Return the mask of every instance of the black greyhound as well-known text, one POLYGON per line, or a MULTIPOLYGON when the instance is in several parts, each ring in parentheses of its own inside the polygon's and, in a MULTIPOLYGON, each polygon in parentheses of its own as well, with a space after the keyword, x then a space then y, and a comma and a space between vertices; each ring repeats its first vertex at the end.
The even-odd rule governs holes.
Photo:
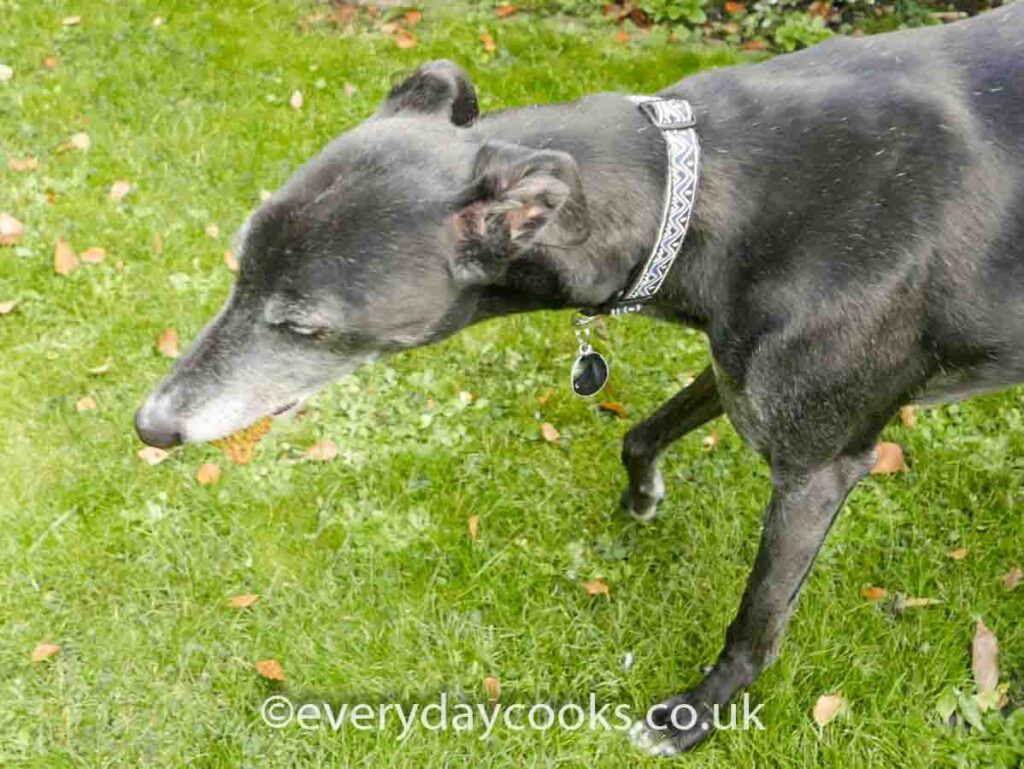
MULTIPOLYGON (((753 572, 717 663, 694 689, 665 703, 692 707, 706 723, 712 709, 752 684, 773 656, 804 579, 846 495, 873 465, 875 438, 902 404, 967 396, 1024 381, 1024 6, 1008 6, 959 24, 861 39, 834 39, 805 52, 690 77, 661 93, 691 102, 703 151, 700 190, 690 232, 667 280, 645 311, 705 331, 713 360, 697 379, 627 435, 622 453, 629 479, 625 500, 634 516, 649 518, 664 492, 656 464, 659 453, 689 431, 724 412, 745 440, 769 462, 774 484, 753 572)), ((393 90, 373 118, 332 142, 267 201, 242 228, 241 273, 228 303, 137 413, 142 440, 158 446, 219 438, 267 414, 284 411, 318 387, 378 355, 432 342, 484 318, 534 309, 598 306, 626 286, 657 238, 666 171, 665 139, 631 100, 615 94, 479 116, 473 84, 455 64, 434 61, 393 90)), ((692 747, 710 732, 698 726, 679 728, 661 708, 640 736, 654 752, 671 753, 692 747)))

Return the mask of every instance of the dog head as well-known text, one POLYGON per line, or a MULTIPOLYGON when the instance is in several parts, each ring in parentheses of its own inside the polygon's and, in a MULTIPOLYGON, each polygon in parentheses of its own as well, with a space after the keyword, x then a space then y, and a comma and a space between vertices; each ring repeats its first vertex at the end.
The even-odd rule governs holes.
MULTIPOLYGON (((481 140, 472 126, 478 115, 477 93, 465 72, 449 61, 427 63, 392 91, 373 117, 330 143, 254 213, 238 233, 239 275, 228 301, 136 413, 136 427, 144 442, 159 446, 221 438, 267 415, 284 412, 315 390, 381 354, 434 342, 486 315, 486 293, 501 289, 518 263, 586 236, 588 215, 575 161, 567 153, 481 140)), ((556 280, 534 290, 557 293, 556 280)))

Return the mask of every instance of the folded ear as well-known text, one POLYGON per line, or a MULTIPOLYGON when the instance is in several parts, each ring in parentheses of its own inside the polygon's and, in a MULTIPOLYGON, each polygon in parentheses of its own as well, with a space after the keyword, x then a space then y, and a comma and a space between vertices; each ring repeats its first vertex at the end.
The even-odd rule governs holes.
POLYGON ((559 247, 581 242, 589 232, 587 206, 576 162, 571 155, 561 151, 535 149, 502 142, 489 142, 481 147, 475 160, 473 179, 460 198, 454 220, 460 240, 474 242, 492 253, 507 252, 537 244, 559 247))
POLYGON ((422 65, 409 77, 391 90, 375 116, 379 118, 397 115, 419 115, 449 120, 457 126, 467 126, 477 118, 479 109, 476 91, 466 72, 450 60, 437 60, 422 65))

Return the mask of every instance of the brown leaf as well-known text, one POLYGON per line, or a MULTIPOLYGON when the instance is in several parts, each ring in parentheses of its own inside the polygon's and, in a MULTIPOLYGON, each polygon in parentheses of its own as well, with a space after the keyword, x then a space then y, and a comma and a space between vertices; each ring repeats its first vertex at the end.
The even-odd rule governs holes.
POLYGON ((548 387, 540 396, 538 396, 537 400, 540 405, 545 405, 552 396, 556 394, 556 390, 552 387, 548 387))
POLYGON ((8 166, 10 170, 18 173, 32 171, 38 167, 38 159, 30 156, 22 159, 10 158, 8 160, 8 166))
POLYGON ((77 400, 75 404, 76 411, 80 412, 95 410, 97 406, 96 400, 88 395, 77 400))
POLYGON ((0 246, 15 244, 22 237, 24 229, 21 222, 9 214, 4 212, 0 212, 0 246))
POLYGON ((303 94, 298 90, 294 90, 290 96, 289 103, 292 108, 297 111, 302 109, 304 102, 303 94))
POLYGON ((132 188, 130 182, 123 179, 119 179, 114 182, 111 187, 109 192, 109 196, 113 201, 118 202, 122 200, 130 193, 132 188))
POLYGON ((724 8, 727 14, 733 15, 742 13, 746 11, 746 4, 742 2, 735 2, 735 0, 727 0, 724 4, 724 8))
POLYGON ((206 236, 212 239, 216 239, 219 238, 220 234, 219 226, 215 223, 207 224, 204 230, 206 236))
POLYGON ((972 671, 979 693, 994 692, 999 683, 998 652, 998 642, 994 633, 980 620, 976 624, 976 630, 972 644, 972 671))
POLYGON ((717 448, 721 441, 720 436, 717 430, 712 430, 708 436, 703 439, 702 444, 705 450, 711 451, 717 448))
POLYGON ((19 303, 19 300, 11 300, 0 302, 0 316, 4 316, 12 313, 16 307, 19 303))
POLYGON ((197 482, 201 485, 210 485, 215 484, 220 480, 221 474, 221 469, 219 465, 214 463, 203 463, 198 469, 196 475, 197 482))
POLYGON ((228 602, 228 605, 233 608, 247 608, 252 606, 255 602, 259 600, 260 595, 256 594, 242 594, 231 597, 228 602))
POLYGON ((403 29, 398 32, 394 37, 396 45, 399 49, 410 49, 417 46, 418 42, 415 36, 411 33, 403 29))
POLYGON ((1015 565, 1011 569, 1003 578, 1002 583, 1003 589, 1007 591, 1013 590, 1021 583, 1024 578, 1024 573, 1020 566, 1015 565))
POLYGON ((105 249, 96 246, 92 246, 84 251, 80 256, 81 262, 89 264, 98 264, 104 261, 106 254, 105 249))
POLYGON ((343 91, 345 95, 350 97, 358 92, 358 87, 353 84, 349 82, 345 82, 343 86, 343 91))
POLYGON ((912 428, 916 426, 917 420, 917 411, 915 406, 911 405, 907 405, 902 407, 900 411, 900 417, 902 425, 907 428, 912 428))
POLYGON ((54 269, 56 274, 65 276, 75 271, 80 265, 79 259, 71 245, 59 237, 56 242, 54 254, 54 269))
POLYGON ((752 40, 744 41, 740 46, 741 50, 752 51, 762 51, 767 49, 768 47, 767 43, 763 40, 759 39, 754 39, 752 40))
POLYGON ((239 269, 239 265, 237 260, 232 251, 233 250, 225 250, 223 254, 223 260, 228 269, 233 273, 237 273, 239 269))
POLYGON ((33 650, 31 656, 32 662, 39 663, 48 659, 56 655, 62 651, 62 646, 56 644, 43 642, 38 644, 33 650))
POLYGON ((268 416, 261 419, 250 426, 218 440, 211 441, 212 445, 222 450, 227 457, 235 464, 244 465, 249 463, 254 455, 255 447, 259 442, 271 429, 273 422, 273 418, 268 416))
POLYGON ((283 670, 279 662, 273 659, 267 659, 256 662, 254 666, 258 674, 267 680, 280 681, 282 682, 286 680, 283 670))
POLYGON ((486 52, 491 53, 496 52, 496 45, 492 37, 489 33, 485 32, 480 34, 479 38, 486 52))
POLYGON ((174 359, 179 357, 180 353, 178 345, 178 336, 175 329, 169 327, 162 330, 158 336, 156 342, 156 347, 159 353, 165 357, 174 359))
POLYGON ((625 44, 629 42, 630 38, 629 33, 623 29, 619 29, 616 33, 614 37, 615 41, 620 44, 625 44))
POLYGON ((479 528, 479 523, 480 519, 479 515, 472 515, 468 521, 468 530, 470 538, 474 542, 478 540, 479 528))
POLYGON ((902 447, 895 443, 887 442, 881 442, 876 445, 877 460, 871 470, 871 474, 893 474, 900 471, 909 472, 909 468, 906 464, 904 458, 904 453, 902 447))
POLYGON ((956 561, 962 560, 966 558, 968 554, 968 550, 965 548, 957 548, 946 553, 946 556, 956 561))
POLYGON ((540 424, 540 431, 543 438, 548 442, 557 442, 560 438, 560 433, 552 424, 545 422, 540 424))
POLYGON ((91 140, 88 133, 82 132, 73 134, 69 139, 68 144, 73 150, 86 151, 91 147, 91 140))
POLYGON ((82 20, 80 16, 74 15, 72 16, 67 16, 62 19, 62 24, 65 26, 75 26, 80 24, 82 20))
POLYGON ((833 721, 840 713, 846 709, 846 702, 843 698, 841 692, 837 692, 833 694, 823 695, 818 698, 812 712, 813 719, 817 723, 819 727, 824 727, 833 721))
POLYGON ((599 404, 599 409, 616 415, 621 418, 627 417, 627 411, 623 404, 618 402, 603 402, 599 404))
POLYGON ((500 680, 494 676, 488 676, 483 679, 483 688, 489 700, 496 701, 500 698, 501 690, 500 680))
POLYGON ((599 595, 609 596, 609 586, 601 579, 581 581, 581 586, 585 589, 588 595, 592 597, 599 595))
POLYGON ((312 444, 304 453, 305 458, 312 461, 321 462, 331 461, 337 458, 339 451, 338 447, 331 440, 325 440, 312 444))
POLYGON ((521 9, 519 6, 508 3, 501 3, 496 10, 496 15, 500 18, 507 18, 518 13, 521 9))
POLYGON ((406 23, 411 27, 416 25, 422 20, 422 12, 416 9, 406 10, 403 16, 406 23))
POLYGON ((166 450, 151 446, 147 446, 137 451, 137 456, 149 465, 154 466, 159 464, 168 458, 169 454, 166 450))
POLYGON ((58 57, 54 55, 48 55, 43 59, 42 63, 45 68, 52 70, 56 69, 59 63, 58 57))
POLYGON ((861 590, 861 597, 868 601, 876 601, 880 600, 886 596, 887 592, 884 588, 876 587, 866 587, 861 590))

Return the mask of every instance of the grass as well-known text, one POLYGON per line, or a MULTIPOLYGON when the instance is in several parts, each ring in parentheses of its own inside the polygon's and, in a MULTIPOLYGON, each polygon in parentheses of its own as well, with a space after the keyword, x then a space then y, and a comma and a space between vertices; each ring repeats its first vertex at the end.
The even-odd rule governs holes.
MULTIPOLYGON (((657 35, 621 45, 606 27, 429 9, 416 31, 419 47, 403 51, 378 32, 351 36, 297 25, 312 3, 0 0, 0 59, 16 72, 0 89, 0 157, 39 156, 39 169, 21 175, 0 169, 0 207, 26 224, 19 244, 0 249, 0 298, 21 301, 0 323, 0 763, 4 766, 606 767, 664 765, 636 755, 621 734, 593 732, 414 733, 401 744, 394 733, 266 728, 257 709, 271 691, 302 700, 428 702, 444 691, 470 702, 484 701, 483 677, 500 677, 503 702, 611 702, 642 708, 695 682, 716 653, 750 567, 768 487, 765 469, 723 420, 714 452, 701 447, 712 425, 680 443, 665 460, 669 497, 656 525, 638 526, 617 514, 619 442, 629 423, 652 410, 707 360, 703 339, 691 332, 631 319, 611 322, 615 362, 614 395, 631 413, 622 421, 570 396, 565 379, 574 345, 567 315, 545 314, 490 322, 444 343, 370 367, 323 393, 298 422, 276 426, 250 466, 226 466, 220 484, 202 487, 193 479, 200 462, 224 461, 211 446, 187 447, 156 468, 140 463, 130 417, 146 392, 169 367, 152 345, 166 325, 190 340, 220 304, 232 280, 221 259, 228 239, 203 234, 210 222, 229 233, 259 199, 332 136, 369 115, 395 77, 427 58, 453 57, 471 69, 486 108, 571 98, 595 90, 651 91, 698 69, 740 60, 727 50, 684 49, 657 35), (107 248, 107 261, 58 278, 51 267, 56 238, 107 248), (323 437, 343 448, 338 462, 311 465, 300 450, 323 437), (272 685, 253 673, 255 660, 279 659, 289 680, 272 685), (41 640, 62 644, 62 654, 36 665, 29 653, 41 640), (56 152, 70 133, 89 132, 89 152, 56 152), (248 611, 226 608, 227 597, 250 591, 263 597, 248 611), (118 206, 106 195, 115 179, 129 179, 135 190, 118 206), (590 599, 578 583, 603 578, 611 596, 590 599), (563 433, 557 445, 539 439, 538 421, 550 421, 563 433), (499 52, 485 55, 478 37, 491 32, 499 52), (99 409, 78 414, 75 401, 91 395, 99 409), (306 95, 301 112, 287 106, 295 88, 306 95), (477 543, 466 535, 471 515, 481 519, 477 543), (75 13, 82 24, 64 27, 60 18, 75 13), (108 374, 87 373, 109 359, 108 374)), ((1016 391, 921 413, 916 428, 891 427, 887 436, 907 447, 912 472, 867 481, 853 494, 804 591, 780 659, 752 691, 764 708, 765 732, 720 734, 681 764, 698 766, 1018 766, 1024 756, 1023 711, 988 719, 984 734, 940 726, 933 705, 948 686, 971 690, 969 644, 979 616, 1001 639, 1003 679, 1019 701, 1024 687, 1024 589, 1004 593, 999 578, 1023 558, 1024 393, 1016 391), (868 584, 944 603, 899 614, 858 595, 868 584), (838 690, 850 701, 850 715, 819 731, 808 714, 819 694, 838 690), (970 550, 962 562, 943 555, 957 546, 970 550)))

